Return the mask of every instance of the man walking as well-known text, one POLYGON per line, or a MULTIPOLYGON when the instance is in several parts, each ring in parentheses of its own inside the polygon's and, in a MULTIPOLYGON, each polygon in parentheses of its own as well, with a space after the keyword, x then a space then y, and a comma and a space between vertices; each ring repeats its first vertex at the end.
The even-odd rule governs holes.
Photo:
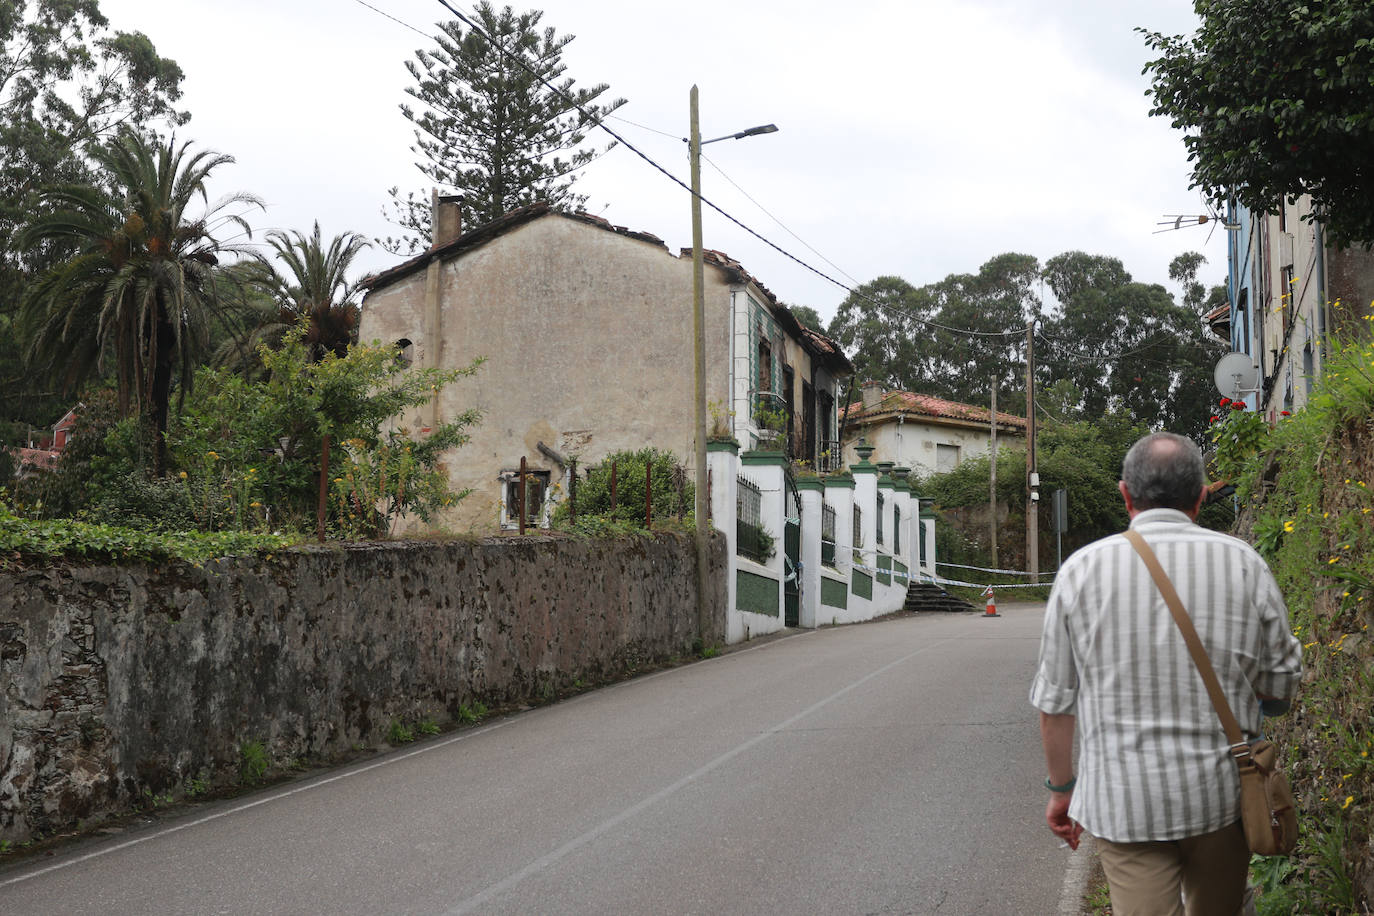
MULTIPOLYGON (((1051 831, 1075 847, 1084 828, 1096 837, 1115 916, 1167 916, 1186 913, 1190 916, 1230 916, 1241 909, 1249 854, 1239 817, 1239 778, 1222 727, 1170 612, 1139 555, 1121 534, 1099 540, 1070 556, 1057 575, 1045 614, 1039 665, 1029 700, 1040 711, 1050 794, 1046 815, 1051 831), (1080 730, 1079 776, 1072 771, 1074 729, 1080 730)), ((1259 735, 1262 716, 1285 712, 1301 677, 1301 647, 1290 631, 1286 606, 1266 563, 1245 542, 1194 524, 1204 496, 1205 475, 1202 455, 1192 441, 1166 432, 1141 438, 1127 453, 1119 486, 1134 530, 1153 548, 1192 619, 1236 717, 1250 739, 1259 735)))

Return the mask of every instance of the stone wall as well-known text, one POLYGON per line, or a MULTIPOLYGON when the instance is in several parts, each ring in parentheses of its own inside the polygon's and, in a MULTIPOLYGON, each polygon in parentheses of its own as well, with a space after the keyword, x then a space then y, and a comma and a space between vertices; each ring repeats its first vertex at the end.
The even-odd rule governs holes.
MULTIPOLYGON (((74 828, 83 820, 128 811, 150 800, 236 783, 244 744, 260 741, 273 765, 334 759, 356 747, 384 741, 392 722, 455 721, 462 706, 507 704, 547 698, 574 681, 612 678, 690 650, 698 632, 694 551, 690 538, 656 535, 618 541, 548 538, 413 542, 293 549, 265 558, 230 559, 199 565, 82 566, 68 563, 0 572, 0 839, 14 842, 74 828)), ((724 537, 713 543, 708 645, 723 639, 725 596, 724 537)))

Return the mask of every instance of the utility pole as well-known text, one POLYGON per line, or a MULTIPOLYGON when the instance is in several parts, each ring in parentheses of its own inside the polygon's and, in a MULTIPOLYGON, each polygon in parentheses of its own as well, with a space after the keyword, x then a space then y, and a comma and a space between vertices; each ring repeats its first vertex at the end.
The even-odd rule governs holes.
POLYGON ((998 382, 995 376, 992 381, 991 398, 990 427, 990 551, 993 567, 998 568, 998 543, 997 482, 997 392, 998 382))
POLYGON ((1026 517, 1027 527, 1027 561, 1032 583, 1039 583, 1038 540, 1038 520, 1039 480, 1036 460, 1036 434, 1034 376, 1034 355, 1033 344, 1034 320, 1027 326, 1027 360, 1026 379, 1027 401, 1027 472, 1028 494, 1026 517))
POLYGON ((689 107, 690 129, 689 146, 693 248, 692 274, 693 282, 692 314, 693 318, 694 380, 694 439, 695 487, 694 499, 697 578, 697 634, 704 646, 708 635, 708 593, 710 585, 708 537, 709 533, 707 478, 705 350, 704 265, 700 187, 700 152, 701 144, 698 109, 698 88, 694 85, 690 89, 689 107))

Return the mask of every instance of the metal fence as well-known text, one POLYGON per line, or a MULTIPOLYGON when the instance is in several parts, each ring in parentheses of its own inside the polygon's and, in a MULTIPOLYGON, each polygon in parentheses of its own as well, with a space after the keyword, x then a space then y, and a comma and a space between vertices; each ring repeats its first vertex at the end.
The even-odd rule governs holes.
POLYGON ((761 491, 757 484, 741 475, 737 480, 736 521, 737 553, 759 562, 766 562, 772 551, 772 537, 763 529, 761 517, 761 491))
POLYGON ((829 505, 822 505, 821 534, 821 560, 823 565, 834 568, 836 564, 836 546, 835 541, 836 513, 834 507, 829 505))
POLYGON ((883 524, 884 516, 885 500, 883 494, 878 492, 876 502, 876 543, 880 546, 884 544, 884 528, 883 524))
POLYGON ((834 473, 840 471, 844 464, 841 443, 837 440, 819 440, 816 458, 816 469, 818 473, 834 473))

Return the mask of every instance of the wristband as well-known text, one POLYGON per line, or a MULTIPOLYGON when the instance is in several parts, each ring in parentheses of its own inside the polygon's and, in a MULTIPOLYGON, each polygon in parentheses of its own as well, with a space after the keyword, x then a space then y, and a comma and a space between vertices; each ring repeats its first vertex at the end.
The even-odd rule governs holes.
POLYGON ((1045 781, 1045 787, 1053 792, 1060 793, 1066 793, 1072 791, 1076 784, 1076 776, 1071 778, 1068 782, 1062 785, 1053 785, 1048 777, 1045 781))

